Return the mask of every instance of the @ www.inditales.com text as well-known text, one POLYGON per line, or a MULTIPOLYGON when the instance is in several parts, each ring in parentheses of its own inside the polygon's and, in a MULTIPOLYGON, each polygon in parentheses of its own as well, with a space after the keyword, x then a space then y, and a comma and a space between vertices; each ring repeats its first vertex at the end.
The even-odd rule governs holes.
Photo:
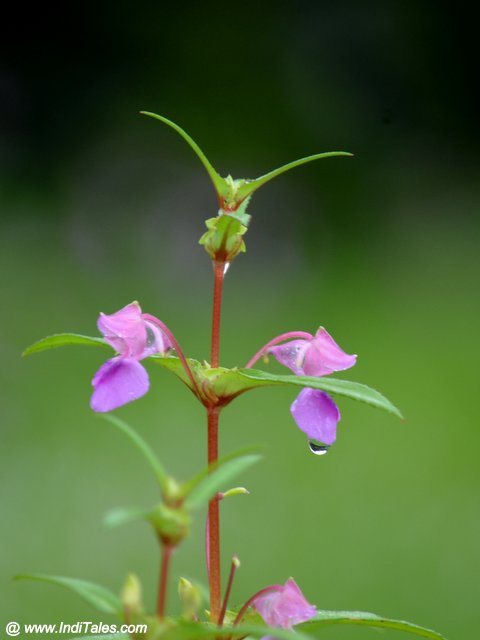
POLYGON ((13 637, 17 637, 23 635, 43 634, 47 635, 71 633, 76 634, 114 634, 118 633, 133 634, 147 633, 147 624, 124 624, 120 625, 114 624, 99 623, 90 621, 79 621, 71 624, 62 622, 51 624, 19 623, 14 620, 6 624, 5 630, 8 636, 13 637))

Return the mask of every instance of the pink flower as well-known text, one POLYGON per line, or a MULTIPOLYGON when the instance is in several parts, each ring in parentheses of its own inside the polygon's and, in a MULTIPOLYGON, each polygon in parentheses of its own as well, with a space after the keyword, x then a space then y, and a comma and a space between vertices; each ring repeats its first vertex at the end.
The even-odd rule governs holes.
MULTIPOLYGON (((321 327, 314 336, 291 340, 283 344, 271 347, 267 350, 282 364, 291 369, 295 374, 320 377, 355 366, 356 360, 356 355, 349 355, 342 350, 325 329, 321 327)), ((336 427, 341 417, 338 407, 328 394, 321 390, 310 388, 305 388, 299 394, 291 406, 291 413, 298 427, 307 435, 309 439, 316 440, 326 445, 331 445, 336 439, 336 427)))
POLYGON ((163 353, 169 350, 172 346, 166 336, 156 324, 151 320, 151 316, 145 317, 138 303, 134 302, 111 315, 101 313, 97 325, 106 342, 114 348, 118 355, 104 363, 96 373, 92 381, 94 389, 90 404, 93 410, 99 412, 108 412, 143 396, 149 390, 149 379, 146 371, 139 361, 155 353, 163 353))
POLYGON ((255 599, 253 605, 268 626, 290 629, 294 625, 307 621, 316 615, 316 607, 307 601, 293 578, 289 578, 284 585, 273 585, 271 590, 255 599))
POLYGON ((314 336, 309 339, 298 339, 290 341, 278 346, 273 346, 269 350, 280 363, 288 367, 297 375, 318 376, 323 376, 350 368, 355 365, 357 356, 348 354, 343 351, 324 328, 320 327, 314 336))

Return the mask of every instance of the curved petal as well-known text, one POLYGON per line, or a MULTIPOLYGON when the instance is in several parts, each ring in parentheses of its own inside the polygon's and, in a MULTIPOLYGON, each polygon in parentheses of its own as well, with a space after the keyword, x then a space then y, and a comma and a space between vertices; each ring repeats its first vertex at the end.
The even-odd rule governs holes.
POLYGON ((336 439, 336 426, 341 417, 337 406, 327 393, 317 389, 305 388, 299 394, 291 406, 291 413, 298 427, 311 439, 317 440, 327 445, 331 445, 336 439))
POLYGON ((104 336, 106 342, 112 346, 121 356, 139 358, 145 349, 147 341, 147 330, 144 321, 141 316, 141 310, 140 306, 137 302, 133 302, 113 314, 108 315, 101 313, 97 323, 98 328, 104 336))
POLYGON ((144 324, 146 331, 146 342, 145 347, 139 358, 139 359, 143 359, 156 353, 160 353, 162 354, 173 348, 171 342, 159 326, 147 319, 143 319, 144 324))
POLYGON ((266 623, 271 626, 288 629, 295 625, 308 620, 316 615, 316 607, 312 605, 306 600, 296 582, 291 578, 283 585, 278 585, 278 591, 273 591, 261 596, 255 600, 254 605, 258 612, 266 623))
POLYGON ((278 346, 271 347, 267 352, 270 353, 276 358, 278 362, 292 370, 297 375, 304 375, 303 365, 304 355, 308 350, 310 346, 310 341, 299 339, 290 341, 278 346))
POLYGON ((320 327, 312 341, 310 343, 305 355, 303 366, 303 374, 313 376, 322 376, 327 375, 333 372, 345 370, 355 365, 357 356, 348 354, 343 351, 324 328, 320 327))
POLYGON ((92 381, 94 389, 90 403, 91 408, 97 412, 108 412, 143 396, 149 390, 149 380, 147 372, 141 364, 134 358, 124 358, 118 357, 107 361, 96 373, 92 381))

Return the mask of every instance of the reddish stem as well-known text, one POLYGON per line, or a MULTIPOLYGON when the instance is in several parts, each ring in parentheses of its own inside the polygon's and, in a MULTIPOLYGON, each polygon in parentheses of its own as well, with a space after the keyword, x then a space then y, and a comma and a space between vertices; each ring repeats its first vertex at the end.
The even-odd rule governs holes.
POLYGON ((218 625, 221 626, 223 625, 224 619, 226 613, 235 574, 240 565, 238 558, 234 557, 232 560, 229 577, 225 594, 223 602, 222 607, 218 621, 218 625))
POLYGON ((225 263, 216 261, 213 263, 214 273, 213 311, 212 316, 212 331, 211 354, 211 367, 215 368, 219 366, 220 329, 221 309, 225 263))
MULTIPOLYGON (((221 607, 221 586, 219 502, 218 497, 214 497, 209 503, 208 518, 209 575, 211 620, 216 623, 219 618, 221 607)), ((213 261, 214 277, 213 308, 212 312, 211 363, 212 368, 218 367, 219 363, 220 333, 221 309, 225 262, 213 261)), ((211 405, 207 408, 208 430, 208 462, 209 466, 218 461, 218 432, 219 408, 211 405)))
MULTIPOLYGON (((208 517, 208 532, 209 566, 210 604, 211 618, 213 622, 217 622, 219 618, 221 606, 221 582, 220 559, 220 533, 219 510, 219 499, 216 497, 209 502, 208 517)), ((208 464, 210 465, 218 460, 218 429, 219 411, 216 407, 208 409, 207 413, 208 421, 208 464)))
POLYGON ((165 614, 165 607, 168 583, 168 577, 171 557, 174 547, 168 544, 164 544, 162 547, 162 556, 159 586, 157 606, 157 614, 159 618, 163 618, 165 614))
POLYGON ((276 345, 281 342, 292 339, 297 339, 312 340, 313 336, 307 332, 297 331, 293 331, 286 333, 282 334, 274 338, 265 344, 249 361, 245 366, 245 368, 251 368, 261 357, 267 353, 269 348, 276 345))

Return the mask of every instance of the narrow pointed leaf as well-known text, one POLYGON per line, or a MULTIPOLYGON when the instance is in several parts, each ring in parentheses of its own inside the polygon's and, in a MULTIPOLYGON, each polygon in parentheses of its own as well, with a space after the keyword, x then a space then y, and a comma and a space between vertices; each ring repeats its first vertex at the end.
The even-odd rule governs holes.
POLYGON ((105 588, 87 581, 60 576, 53 576, 42 574, 27 574, 15 576, 15 580, 28 580, 44 582, 64 587, 72 591, 81 597, 95 608, 99 612, 111 614, 120 614, 122 611, 122 604, 120 598, 105 588))
POLYGON ((315 618, 296 627, 300 631, 310 634, 323 627, 335 624, 349 624, 392 629, 408 632, 415 635, 433 640, 445 640, 444 636, 435 631, 404 621, 386 618, 367 612, 345 611, 318 611, 315 618))
POLYGON ((100 414, 99 417, 109 422, 119 429, 124 433, 143 455, 149 464, 156 476, 162 490, 166 489, 168 485, 168 476, 156 455, 151 448, 141 436, 124 421, 113 415, 109 414, 100 414))
POLYGON ((108 348, 111 352, 111 348, 102 338, 86 336, 72 333, 61 333, 48 336, 34 343, 25 349, 21 356, 24 356, 58 347, 73 345, 87 345, 108 348))
POLYGON ((198 485, 206 478, 207 478, 212 471, 235 459, 253 454, 258 454, 259 446, 249 446, 233 452, 224 456, 208 467, 203 469, 192 478, 181 485, 181 496, 188 496, 194 489, 198 485))
POLYGON ((104 524, 108 527, 114 527, 133 522, 142 521, 148 521, 149 517, 151 514, 151 510, 140 509, 136 508, 119 508, 111 510, 107 513, 104 519, 104 524))
POLYGON ((236 458, 226 462, 207 475, 204 479, 199 482, 187 496, 185 503, 186 509, 195 509, 210 501, 220 490, 225 489, 225 485, 234 477, 261 459, 261 456, 257 454, 252 454, 236 458))
POLYGON ((249 196, 262 185, 276 177, 300 165, 316 160, 331 157, 344 156, 351 157, 353 154, 341 151, 335 151, 311 155, 289 163, 262 176, 256 179, 248 180, 238 188, 237 195, 238 200, 243 200, 244 198, 249 196))
POLYGON ((363 402, 377 408, 382 409, 397 416, 402 419, 402 413, 386 398, 376 390, 360 383, 330 377, 330 376, 321 377, 286 375, 277 375, 258 370, 250 369, 243 369, 238 371, 239 376, 248 381, 251 382, 251 386, 246 386, 243 390, 254 388, 255 386, 270 385, 291 385, 319 389, 335 395, 346 397, 363 402))
POLYGON ((195 141, 177 124, 160 115, 146 111, 141 111, 140 113, 158 120, 169 126, 177 132, 189 145, 194 151, 206 169, 214 185, 215 189, 219 195, 226 195, 228 192, 228 187, 225 181, 215 170, 203 152, 195 141))

